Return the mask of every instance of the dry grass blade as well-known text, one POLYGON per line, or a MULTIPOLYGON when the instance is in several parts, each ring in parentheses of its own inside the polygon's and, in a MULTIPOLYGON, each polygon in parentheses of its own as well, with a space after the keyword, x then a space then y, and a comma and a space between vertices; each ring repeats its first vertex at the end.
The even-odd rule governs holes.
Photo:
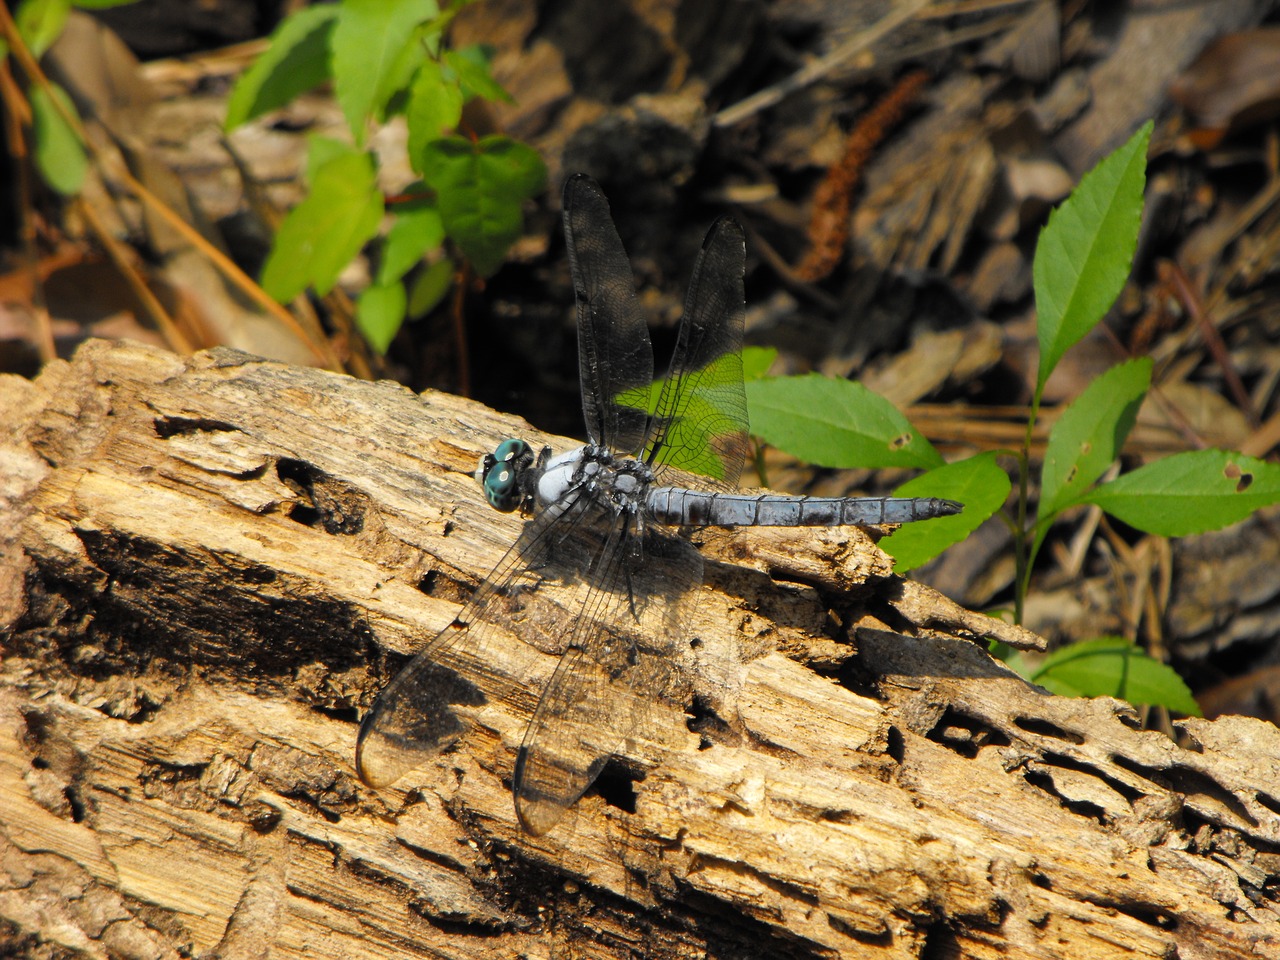
POLYGON ((713 126, 720 128, 730 127, 780 102, 788 96, 820 80, 916 16, 928 4, 928 0, 906 0, 897 4, 891 13, 867 30, 854 36, 825 55, 813 61, 784 80, 755 94, 717 113, 712 120, 713 126))

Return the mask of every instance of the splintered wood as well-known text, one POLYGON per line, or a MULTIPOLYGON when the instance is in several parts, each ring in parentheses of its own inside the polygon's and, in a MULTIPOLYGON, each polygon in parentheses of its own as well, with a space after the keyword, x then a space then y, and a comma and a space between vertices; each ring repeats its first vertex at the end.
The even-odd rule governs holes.
POLYGON ((1275 893, 1280 867, 1280 733, 1270 724, 1238 718, 1183 723, 1184 746, 1139 726, 1124 703, 1053 698, 1016 677, 975 642, 990 636, 1036 642, 897 577, 866 534, 850 528, 787 544, 746 530, 703 537, 706 578, 691 612, 690 637, 741 660, 736 703, 654 717, 664 731, 623 744, 600 782, 550 834, 532 841, 519 832, 509 788, 516 749, 557 654, 553 637, 519 638, 483 669, 486 699, 459 745, 387 790, 362 787, 352 769, 357 717, 409 654, 448 622, 519 530, 521 519, 489 510, 470 476, 477 457, 517 425, 477 404, 214 351, 186 360, 140 345, 90 343, 34 380, 0 378, 0 623, 6 651, 0 685, 0 942, 23 955, 289 957, 700 956, 1251 957, 1280 955, 1275 893))

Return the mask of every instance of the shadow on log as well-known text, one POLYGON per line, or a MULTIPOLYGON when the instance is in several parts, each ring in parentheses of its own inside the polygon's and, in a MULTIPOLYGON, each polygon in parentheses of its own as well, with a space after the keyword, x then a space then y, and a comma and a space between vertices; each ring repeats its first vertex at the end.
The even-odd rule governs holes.
POLYGON ((185 359, 137 345, 92 342, 33 381, 0 378, 0 618, 5 654, 0 696, 0 955, 26 957, 646 957, 1218 957, 1280 955, 1280 732, 1257 720, 1184 721, 1185 748, 1139 726, 1125 703, 1052 698, 1014 676, 973 641, 989 636, 1033 646, 1036 638, 962 610, 925 588, 898 579, 865 531, 704 532, 699 543, 709 562, 694 631, 739 648, 746 667, 736 721, 748 736, 732 745, 699 733, 701 717, 669 716, 670 737, 627 744, 563 824, 536 840, 520 834, 508 788, 516 749, 557 651, 525 646, 489 669, 497 691, 459 745, 385 791, 362 787, 351 770, 358 717, 412 651, 443 627, 519 531, 520 518, 489 510, 471 477, 478 456, 513 431, 510 420, 469 401, 270 363, 221 349, 185 359))

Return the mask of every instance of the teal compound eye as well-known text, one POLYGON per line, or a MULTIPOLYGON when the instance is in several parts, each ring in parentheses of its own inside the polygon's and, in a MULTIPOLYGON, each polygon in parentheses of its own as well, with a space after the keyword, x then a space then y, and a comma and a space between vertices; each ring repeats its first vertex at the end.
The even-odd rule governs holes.
POLYGON ((519 475, 531 460, 532 450, 524 440, 508 439, 500 443, 493 453, 485 456, 481 466, 481 482, 488 500, 493 507, 502 512, 513 512, 521 502, 519 475))

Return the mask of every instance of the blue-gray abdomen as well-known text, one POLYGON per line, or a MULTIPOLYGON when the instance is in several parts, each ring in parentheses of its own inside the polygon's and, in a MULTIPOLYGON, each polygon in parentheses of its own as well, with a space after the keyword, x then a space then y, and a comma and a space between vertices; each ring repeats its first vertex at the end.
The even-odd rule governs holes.
POLYGON ((955 514, 963 509, 962 503, 936 498, 829 498, 773 495, 737 494, 697 491, 676 487, 657 487, 649 489, 645 508, 651 520, 670 525, 709 526, 823 526, 895 524, 955 514))

